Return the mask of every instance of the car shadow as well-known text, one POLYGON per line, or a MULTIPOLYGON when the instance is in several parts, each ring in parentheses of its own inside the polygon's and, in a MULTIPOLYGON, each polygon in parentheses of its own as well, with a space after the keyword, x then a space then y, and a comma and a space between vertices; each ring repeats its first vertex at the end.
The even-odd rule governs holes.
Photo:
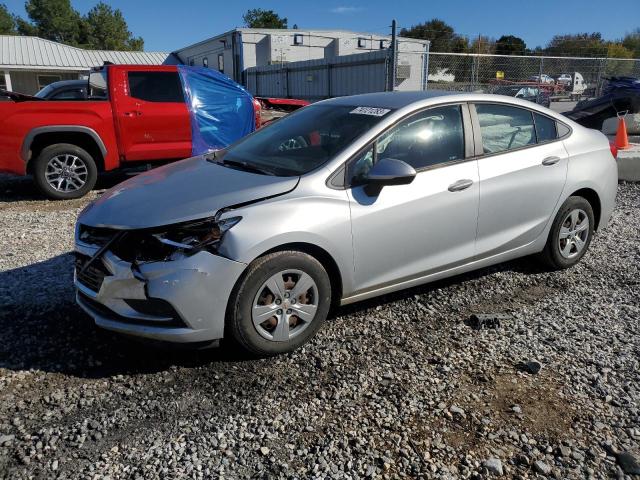
MULTIPOLYGON (((229 341, 222 342, 221 348, 199 349, 161 344, 152 344, 102 330, 96 327, 91 318, 75 304, 73 284, 73 255, 69 253, 20 268, 0 272, 0 368, 18 371, 38 370, 86 378, 103 378, 121 374, 152 373, 165 370, 173 366, 198 367, 217 362, 239 362, 251 360, 229 341)), ((525 259, 503 264, 339 308, 333 309, 331 319, 403 300, 436 289, 482 277, 498 271, 512 271, 535 273, 543 271, 525 259)))

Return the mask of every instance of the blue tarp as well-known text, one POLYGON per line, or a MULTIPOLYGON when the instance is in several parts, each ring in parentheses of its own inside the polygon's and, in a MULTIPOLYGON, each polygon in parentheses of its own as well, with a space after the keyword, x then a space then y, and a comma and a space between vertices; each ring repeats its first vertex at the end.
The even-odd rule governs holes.
POLYGON ((192 143, 192 155, 199 155, 214 150, 224 148, 255 130, 255 116, 252 96, 242 87, 226 76, 212 69, 201 67, 177 66, 185 92, 191 119, 192 143))

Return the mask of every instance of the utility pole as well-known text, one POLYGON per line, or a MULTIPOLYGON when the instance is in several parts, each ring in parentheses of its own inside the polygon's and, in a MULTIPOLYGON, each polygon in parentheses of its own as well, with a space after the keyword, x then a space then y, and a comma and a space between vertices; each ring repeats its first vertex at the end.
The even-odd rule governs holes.
POLYGON ((394 19, 391 26, 392 31, 391 33, 392 41, 391 39, 390 54, 391 58, 389 63, 391 72, 388 76, 388 82, 387 91, 394 91, 395 87, 396 72, 397 66, 397 37, 396 33, 397 25, 396 20, 394 19))

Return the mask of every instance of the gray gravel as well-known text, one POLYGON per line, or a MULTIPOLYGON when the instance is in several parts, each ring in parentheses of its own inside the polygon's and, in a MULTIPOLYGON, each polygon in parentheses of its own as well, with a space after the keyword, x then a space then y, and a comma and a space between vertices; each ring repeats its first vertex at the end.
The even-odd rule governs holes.
POLYGON ((318 336, 302 350, 268 360, 245 360, 229 347, 206 351, 163 350, 98 331, 73 303, 71 251, 74 219, 88 199, 72 202, 39 201, 27 180, 0 177, 0 468, 0 478, 35 478, 477 478, 630 478, 640 456, 640 319, 640 184, 620 184, 617 210, 608 229, 597 235, 585 260, 570 271, 547 273, 525 259, 338 310, 318 336), (496 328, 472 329, 467 322, 473 312, 507 314, 496 328), (542 368, 521 368, 536 361, 542 368))

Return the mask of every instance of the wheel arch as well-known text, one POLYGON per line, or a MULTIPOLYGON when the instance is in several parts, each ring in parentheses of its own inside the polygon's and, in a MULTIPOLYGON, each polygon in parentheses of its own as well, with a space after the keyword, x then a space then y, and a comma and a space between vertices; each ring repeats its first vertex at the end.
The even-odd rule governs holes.
POLYGON ((586 187, 580 189, 573 192, 570 196, 578 196, 584 198, 588 201, 591 206, 593 210, 595 223, 594 230, 597 230, 600 224, 601 215, 602 211, 602 207, 600 198, 596 191, 591 188, 586 187))
POLYGON ((317 245, 305 242, 291 242, 276 246, 260 254, 253 261, 270 254, 282 251, 293 250, 302 252, 307 254, 319 261, 328 273, 332 292, 332 302, 335 306, 339 303, 343 293, 343 281, 342 274, 337 263, 331 254, 323 248, 317 245))
POLYGON ((33 161, 40 153, 45 148, 55 144, 66 143, 75 145, 87 151, 93 157, 99 172, 104 170, 104 162, 107 155, 107 150, 104 143, 96 131, 88 127, 71 125, 61 125, 57 126, 47 126, 34 128, 26 135, 21 148, 21 155, 26 164, 26 169, 27 173, 32 173, 33 165, 33 161))

